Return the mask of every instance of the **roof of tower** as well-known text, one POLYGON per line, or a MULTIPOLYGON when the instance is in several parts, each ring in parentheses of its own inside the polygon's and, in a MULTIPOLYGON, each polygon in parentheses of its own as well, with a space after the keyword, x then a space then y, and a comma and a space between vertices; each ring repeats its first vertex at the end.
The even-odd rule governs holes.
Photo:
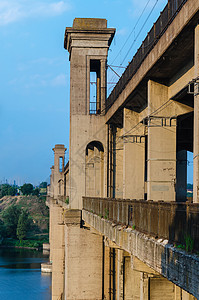
POLYGON ((107 27, 107 21, 106 19, 92 18, 75 18, 73 22, 73 28, 76 29, 84 29, 88 30, 99 29, 106 29, 107 27))

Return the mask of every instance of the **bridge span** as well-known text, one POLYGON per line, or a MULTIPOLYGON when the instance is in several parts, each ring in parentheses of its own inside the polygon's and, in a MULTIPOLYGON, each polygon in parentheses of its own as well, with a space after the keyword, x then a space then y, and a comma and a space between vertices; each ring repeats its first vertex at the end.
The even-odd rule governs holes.
POLYGON ((188 300, 199 299, 199 105, 199 0, 170 0, 127 67, 108 98, 106 76, 108 50, 115 33, 115 28, 107 28, 107 20, 101 19, 75 18, 72 27, 66 27, 64 46, 69 53, 70 65, 70 133, 69 162, 65 163, 65 145, 54 145, 54 165, 51 169, 51 183, 48 189, 47 204, 50 208, 50 259, 52 263, 52 299, 89 300, 104 299, 139 300, 188 300), (187 197, 187 152, 193 152, 193 197, 187 197), (91 88, 91 76, 95 77, 95 89, 91 88))

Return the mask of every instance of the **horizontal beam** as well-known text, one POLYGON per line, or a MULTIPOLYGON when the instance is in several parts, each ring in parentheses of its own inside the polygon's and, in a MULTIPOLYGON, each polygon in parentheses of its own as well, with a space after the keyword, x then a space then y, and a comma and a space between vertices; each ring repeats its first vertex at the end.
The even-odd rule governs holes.
POLYGON ((96 215, 90 212, 83 210, 82 216, 83 220, 89 224, 102 234, 112 241, 118 246, 143 262, 148 266, 172 282, 196 297, 199 300, 199 276, 198 278, 199 270, 199 257, 195 255, 191 255, 170 245, 167 240, 163 240, 151 238, 148 236, 135 230, 128 228, 124 228, 120 225, 116 225, 111 222, 96 215))
POLYGON ((89 212, 93 213, 106 220, 109 220, 116 224, 121 224, 157 238, 161 238, 169 240, 171 243, 179 245, 187 251, 191 252, 194 250, 199 251, 199 203, 179 202, 148 201, 142 200, 132 200, 104 198, 83 197, 83 209, 89 212))

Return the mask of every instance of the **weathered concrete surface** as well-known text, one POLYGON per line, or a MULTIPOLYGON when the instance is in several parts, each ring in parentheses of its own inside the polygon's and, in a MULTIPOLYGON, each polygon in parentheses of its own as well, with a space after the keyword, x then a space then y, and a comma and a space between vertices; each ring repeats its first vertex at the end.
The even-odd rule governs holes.
POLYGON ((177 249, 169 244, 167 240, 156 240, 129 228, 123 228, 91 213, 83 210, 83 220, 110 239, 112 241, 118 246, 135 256, 151 268, 172 282, 196 297, 199 298, 199 257, 195 255, 191 255, 177 249))
POLYGON ((168 98, 168 87, 152 80, 148 80, 148 116, 150 116, 148 122, 148 139, 147 176, 147 200, 151 200, 156 201, 160 200, 165 201, 176 201, 176 189, 177 191, 176 180, 179 181, 182 174, 178 174, 178 178, 176 178, 176 174, 177 128, 177 116, 191 112, 192 108, 183 104, 173 101, 168 98), (168 102, 169 102, 168 107, 163 112, 158 108, 168 102), (161 120, 162 115, 166 118, 164 127, 161 125, 162 119, 161 120))
POLYGON ((106 29, 107 27, 107 21, 106 19, 88 18, 75 18, 73 22, 73 28, 76 29, 83 29, 87 30, 92 29, 90 30, 97 29, 106 29))
MULTIPOLYGON (((77 208, 82 209, 82 195, 86 194, 85 188, 86 186, 86 173, 85 154, 87 146, 90 142, 98 140, 103 145, 104 151, 104 155, 106 155, 107 131, 105 121, 104 112, 106 93, 106 62, 109 47, 115 32, 115 29, 107 28, 107 21, 104 19, 75 19, 72 27, 66 27, 65 43, 65 47, 68 51, 70 55, 70 144, 69 159, 70 163, 69 182, 69 194, 70 208, 75 209, 77 208), (90 73, 92 61, 98 61, 100 65, 100 83, 99 87, 101 109, 100 113, 90 114, 90 73)), ((106 167, 104 167, 104 175, 103 190, 101 196, 105 195, 106 187, 106 175, 105 171, 106 167)))
POLYGON ((65 296, 67 300, 73 300, 71 299, 80 300, 98 300, 102 299, 102 256, 103 252, 102 243, 102 236, 90 231, 89 228, 84 227, 82 228, 80 227, 81 219, 81 211, 75 210, 69 210, 65 212, 65 296))
MULTIPOLYGON (((102 265, 102 256, 106 256, 106 261, 108 253, 116 255, 114 263, 116 280, 111 279, 116 285, 115 291, 118 300, 125 298, 140 300, 148 300, 149 296, 153 300, 166 299, 185 300, 188 295, 184 292, 180 295, 179 290, 172 287, 176 284, 199 298, 198 283, 199 266, 198 257, 190 255, 176 249, 166 241, 154 239, 129 228, 114 225, 94 214, 83 211, 83 219, 95 229, 81 228, 81 214, 74 209, 82 209, 82 196, 110 196, 114 189, 114 196, 134 198, 145 198, 155 201, 161 200, 166 201, 176 200, 176 190, 179 185, 185 185, 185 167, 182 171, 183 177, 177 179, 176 161, 179 157, 177 151, 185 150, 192 151, 193 138, 188 144, 190 132, 182 138, 185 145, 181 145, 179 140, 175 122, 179 120, 179 115, 191 114, 190 122, 185 123, 192 127, 193 111, 193 99, 187 96, 187 85, 194 76, 198 76, 198 40, 199 28, 195 29, 195 43, 193 39, 194 28, 197 22, 199 11, 198 0, 188 0, 165 31, 144 60, 134 76, 130 78, 127 84, 106 114, 105 106, 106 94, 106 64, 108 49, 116 30, 107 27, 106 19, 75 19, 72 28, 66 28, 65 47, 69 52, 71 78, 70 83, 70 171, 67 181, 68 185, 67 190, 72 211, 68 211, 63 223, 57 224, 58 212, 51 207, 51 243, 54 271, 58 274, 53 284, 58 296, 64 287, 66 299, 101 299, 103 270, 102 265), (141 147, 136 144, 127 143, 121 151, 118 143, 114 141, 116 145, 116 150, 113 146, 113 134, 116 134, 116 141, 125 133, 131 133, 134 126, 134 134, 142 135, 149 141, 147 148, 143 142, 141 147), (96 99, 102 101, 97 105, 96 114, 90 114, 90 72, 93 72, 93 61, 97 61, 99 66, 96 83, 96 99), (166 278, 150 276, 145 267, 139 262, 132 272, 128 254, 126 260, 126 273, 122 273, 123 268, 124 250, 129 253, 131 257, 136 257, 150 268, 166 278), (102 250, 102 238, 101 233, 111 241, 104 254, 102 250), (172 118, 173 125, 169 129, 158 123, 164 119, 172 118), (66 270, 64 275, 58 280, 60 270, 64 274, 63 255, 65 255, 66 270), (132 104, 137 97, 142 99, 141 104, 137 106, 132 104), (122 289, 122 275, 126 276, 126 287, 122 289), (157 119, 153 118, 151 128, 147 122, 154 114, 157 119), (94 142, 102 145, 103 150, 96 149, 94 142), (136 286, 135 291, 131 290, 131 278, 136 286), (188 53, 180 45, 190 45, 188 53), (65 284, 62 288, 60 283, 65 274, 65 284), (166 294, 162 295, 161 291, 165 287, 166 294), (149 281, 153 289, 149 293, 149 281), (192 51, 195 47, 195 57, 192 51), (63 231, 66 236, 63 240, 63 231), (169 67, 165 66, 168 61, 169 67)), ((195 144, 194 153, 195 157, 194 170, 194 196, 198 193, 198 106, 195 102, 195 144)), ((52 194, 56 195, 63 193, 60 178, 52 194)), ((108 289, 114 286, 112 282, 110 285, 104 284, 104 293, 108 298, 108 289)), ((113 271, 105 260, 104 271, 113 271)), ((123 213, 118 206, 117 213, 123 213)), ((65 205, 57 200, 61 207, 65 205)), ((124 216, 128 218, 128 209, 124 216)), ((107 281, 107 274, 103 276, 107 281)))
POLYGON ((58 205, 51 200, 50 209, 50 261, 52 264, 52 300, 56 300, 63 295, 64 289, 64 256, 65 258, 64 249, 64 235, 63 212, 63 208, 58 205))
POLYGON ((124 144, 123 167, 123 198, 126 199, 130 198, 133 199, 144 199, 144 195, 145 191, 144 186, 144 178, 145 156, 145 144, 144 127, 141 123, 137 128, 136 126, 139 122, 139 114, 133 111, 128 109, 124 109, 124 114, 123 118, 124 120, 124 124, 123 135, 127 135, 124 139, 124 144), (138 136, 138 142, 132 142, 134 137, 129 136, 128 138, 128 134, 131 135, 131 128, 133 128, 136 127, 133 134, 138 136), (139 136, 143 136, 141 137, 139 141, 139 136))

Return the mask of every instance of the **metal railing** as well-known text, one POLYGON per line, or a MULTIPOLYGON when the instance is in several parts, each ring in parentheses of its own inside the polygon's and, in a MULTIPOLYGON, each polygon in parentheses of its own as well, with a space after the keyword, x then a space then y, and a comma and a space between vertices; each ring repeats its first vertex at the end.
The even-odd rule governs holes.
POLYGON ((149 53, 157 43, 160 38, 166 30, 176 16, 183 6, 188 0, 168 0, 168 3, 151 29, 140 47, 127 67, 116 85, 109 96, 106 101, 106 113, 116 100, 125 87, 132 77, 137 71, 144 60, 149 53))
POLYGON ((99 216, 102 218, 112 221, 113 223, 125 225, 156 238, 166 239, 173 243, 182 244, 182 246, 187 248, 190 252, 194 249, 199 251, 199 203, 180 202, 172 202, 136 200, 113 199, 107 198, 95 198, 83 197, 83 209, 99 216))

